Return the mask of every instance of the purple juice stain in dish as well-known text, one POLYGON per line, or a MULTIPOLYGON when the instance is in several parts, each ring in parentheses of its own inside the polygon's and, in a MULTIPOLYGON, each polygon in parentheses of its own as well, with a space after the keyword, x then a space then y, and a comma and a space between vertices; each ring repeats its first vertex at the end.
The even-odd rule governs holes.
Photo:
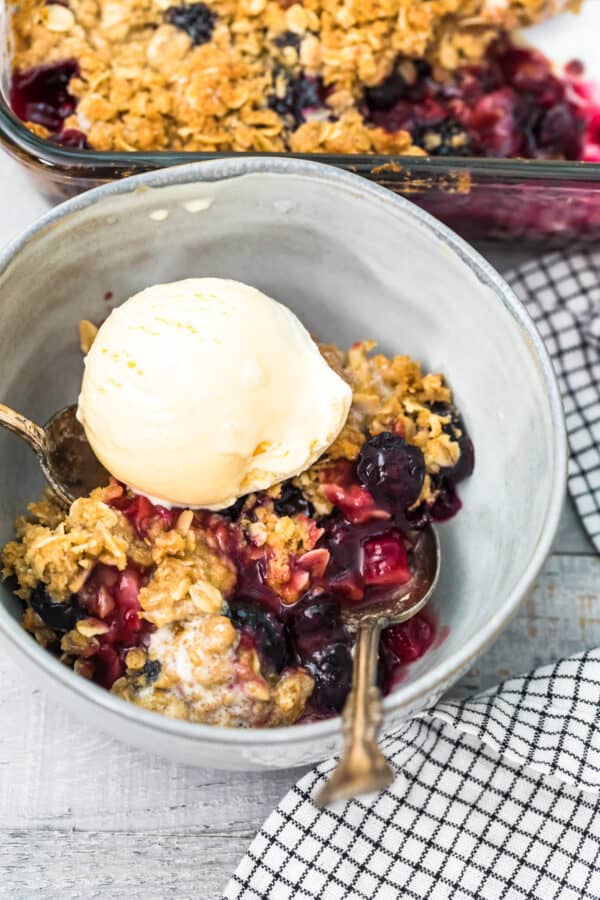
POLYGON ((64 120, 76 110, 77 100, 68 92, 68 86, 71 79, 79 74, 79 64, 74 60, 67 60, 62 62, 45 65, 13 73, 10 95, 11 108, 21 120, 41 125, 56 135, 60 134, 64 120))
POLYGON ((53 142, 70 149, 85 150, 91 149, 86 136, 84 133, 76 129, 66 129, 51 138, 53 142))

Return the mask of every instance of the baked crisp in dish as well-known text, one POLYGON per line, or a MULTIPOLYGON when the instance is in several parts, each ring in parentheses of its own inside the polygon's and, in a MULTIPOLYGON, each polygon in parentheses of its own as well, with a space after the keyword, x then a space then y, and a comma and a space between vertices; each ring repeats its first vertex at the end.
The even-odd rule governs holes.
POLYGON ((262 152, 524 156, 581 159, 589 103, 572 89, 572 78, 558 79, 542 55, 508 46, 504 36, 513 28, 578 4, 553 0, 315 0, 214 0, 171 5, 167 0, 21 0, 13 14, 14 51, 11 99, 13 110, 36 134, 70 147, 112 151, 255 151, 262 152))
MULTIPOLYGON (((375 353, 375 344, 363 341, 344 352, 329 344, 320 348, 329 365, 352 387, 352 403, 346 424, 335 441, 309 470, 265 491, 245 496, 223 511, 168 509, 130 492, 114 479, 63 511, 49 495, 30 507, 30 517, 17 520, 16 539, 3 549, 2 570, 24 602, 23 624, 36 640, 77 672, 135 704, 183 719, 227 726, 275 726, 333 714, 342 708, 351 683, 353 637, 341 623, 340 609, 344 604, 364 602, 410 580, 413 549, 420 530, 430 522, 447 519, 461 508, 455 485, 473 472, 474 449, 442 375, 423 374, 418 364, 407 356, 388 357, 375 353)), ((400 667, 422 655, 434 640, 434 623, 424 614, 405 624, 387 629, 382 638, 380 684, 389 691, 400 667)))

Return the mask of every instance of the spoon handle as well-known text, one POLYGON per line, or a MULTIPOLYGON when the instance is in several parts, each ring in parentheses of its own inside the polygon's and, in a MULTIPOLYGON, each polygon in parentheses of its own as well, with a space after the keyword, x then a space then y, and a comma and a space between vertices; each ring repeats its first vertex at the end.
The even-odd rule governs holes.
POLYGON ((6 428, 20 437, 26 442, 41 460, 45 461, 46 454, 47 450, 46 445, 46 435, 44 429, 14 410, 0 402, 0 427, 6 428))
POLYGON ((339 762, 315 800, 316 805, 321 807, 341 799, 348 799, 364 793, 380 791, 392 783, 394 776, 391 767, 377 744, 377 737, 382 718, 381 694, 376 684, 376 674, 381 623, 369 619, 358 628, 353 667, 353 687, 347 699, 343 713, 344 748, 339 762))

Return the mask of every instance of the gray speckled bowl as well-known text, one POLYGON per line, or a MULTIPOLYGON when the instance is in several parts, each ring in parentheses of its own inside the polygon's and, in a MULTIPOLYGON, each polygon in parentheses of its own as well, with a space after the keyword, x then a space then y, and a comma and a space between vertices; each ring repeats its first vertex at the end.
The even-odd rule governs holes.
MULTIPOLYGON (((465 505, 459 517, 440 528, 443 554, 442 579, 432 603, 447 637, 410 669, 410 675, 385 702, 385 728, 438 699, 500 632, 516 609, 549 550, 560 515, 566 476, 566 443, 559 395, 548 357, 528 316, 505 283, 476 252, 415 206, 362 179, 331 168, 292 159, 250 158, 199 163, 154 172, 101 187, 53 209, 0 255, 0 398, 39 421, 76 398, 82 369, 76 328, 79 318, 99 319, 105 312, 104 292, 111 291, 118 302, 151 283, 201 275, 227 276, 251 283, 292 307, 313 333, 343 346, 362 338, 376 338, 385 352, 403 352, 421 359, 426 367, 447 374, 472 435, 478 456, 475 476, 460 490, 465 505)), ((270 730, 231 730, 172 720, 125 703, 61 665, 19 627, 20 603, 3 587, 0 605, 0 636, 21 667, 80 716, 113 735, 188 763, 240 769, 293 766, 321 759, 337 750, 339 719, 270 730)), ((38 494, 43 482, 33 457, 12 435, 0 433, 0 542, 10 539, 14 517, 38 494)))

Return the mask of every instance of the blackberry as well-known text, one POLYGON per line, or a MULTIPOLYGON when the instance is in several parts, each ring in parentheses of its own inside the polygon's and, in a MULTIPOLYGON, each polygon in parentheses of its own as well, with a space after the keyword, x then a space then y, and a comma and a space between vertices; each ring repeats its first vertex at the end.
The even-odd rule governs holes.
POLYGON ((56 602, 51 599, 42 585, 38 583, 31 596, 29 602, 34 611, 40 616, 46 626, 55 631, 61 633, 67 632, 74 628, 78 620, 85 617, 85 613, 79 608, 76 595, 72 595, 69 600, 62 602, 56 602))
POLYGON ((303 513, 310 517, 314 516, 314 508, 312 504, 304 495, 302 491, 291 483, 291 481, 287 481, 282 484, 280 496, 274 500, 274 509, 278 516, 292 516, 303 513))
POLYGON ((189 5, 173 6, 168 8, 164 14, 165 21, 184 31, 192 38, 193 44, 197 46, 208 42, 211 38, 218 15, 203 2, 198 2, 189 5))
POLYGON ((423 125, 414 130, 412 136, 415 143, 423 148, 431 156, 472 156, 474 152, 470 136, 463 126, 451 119, 446 119, 441 124, 433 126, 429 125, 423 125))

